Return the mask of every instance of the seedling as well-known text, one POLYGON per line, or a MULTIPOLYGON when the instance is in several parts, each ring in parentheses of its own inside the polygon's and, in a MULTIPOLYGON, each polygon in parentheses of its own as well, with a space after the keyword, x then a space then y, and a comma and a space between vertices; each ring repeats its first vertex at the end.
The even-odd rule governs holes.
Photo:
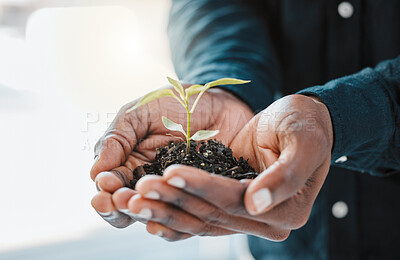
POLYGON ((197 84, 193 85, 186 89, 184 89, 180 82, 169 77, 167 77, 168 80, 173 86, 178 95, 177 95, 170 89, 162 89, 151 92, 143 97, 136 105, 126 111, 128 113, 156 99, 167 96, 175 98, 184 108, 186 110, 187 120, 187 124, 186 131, 184 130, 182 125, 174 122, 166 117, 162 115, 162 121, 164 125, 168 130, 181 132, 186 137, 186 153, 189 154, 190 140, 199 141, 211 138, 219 133, 219 130, 199 130, 191 137, 191 116, 204 92, 213 87, 225 85, 233 85, 249 83, 251 81, 242 80, 231 78, 223 78, 201 85, 197 84), (198 94, 192 106, 189 106, 189 97, 195 94, 198 94))

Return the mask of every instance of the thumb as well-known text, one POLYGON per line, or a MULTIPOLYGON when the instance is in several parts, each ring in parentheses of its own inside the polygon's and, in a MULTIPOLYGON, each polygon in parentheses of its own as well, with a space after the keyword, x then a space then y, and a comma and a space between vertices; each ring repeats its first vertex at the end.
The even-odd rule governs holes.
POLYGON ((284 149, 277 160, 269 168, 264 171, 253 181, 249 185, 244 196, 244 202, 247 212, 252 215, 258 215, 269 210, 275 206, 291 197, 302 188, 313 171, 305 163, 299 156, 294 155, 299 153, 289 149, 284 149))
POLYGON ((93 181, 96 177, 100 172, 109 171, 122 165, 126 160, 127 156, 131 150, 131 146, 127 140, 120 136, 112 134, 114 135, 106 135, 101 138, 96 144, 95 149, 95 160, 91 169, 90 174, 93 181))
POLYGON ((146 135, 147 131, 147 124, 143 123, 148 121, 148 110, 143 109, 134 113, 126 114, 125 111, 137 101, 134 101, 122 107, 104 135, 98 140, 94 148, 95 160, 90 172, 90 175, 93 181, 99 173, 105 171, 109 171, 124 164, 130 154, 137 143, 138 140, 146 135))

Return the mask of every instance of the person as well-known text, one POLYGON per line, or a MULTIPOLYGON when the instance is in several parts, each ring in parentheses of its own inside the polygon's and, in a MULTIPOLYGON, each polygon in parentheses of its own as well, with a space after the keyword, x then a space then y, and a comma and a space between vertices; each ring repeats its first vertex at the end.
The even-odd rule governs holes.
POLYGON ((132 177, 132 170, 137 166, 151 161, 155 155, 155 148, 168 144, 172 137, 166 135, 166 130, 158 119, 164 114, 172 120, 183 122, 177 103, 171 99, 163 98, 128 114, 124 112, 137 101, 132 102, 123 107, 108 130, 95 147, 96 160, 90 173, 99 190, 92 200, 92 205, 102 217, 115 227, 123 228, 137 221, 146 223, 148 232, 172 241, 185 239, 194 235, 217 236, 238 233, 249 234, 249 245, 255 259, 363 259, 398 258, 400 254, 400 205, 397 201, 400 197, 400 59, 400 1, 305 1, 177 0, 172 4, 168 30, 175 69, 180 79, 190 84, 203 83, 224 77, 231 77, 252 80, 248 86, 230 86, 209 91, 199 103, 193 118, 193 130, 220 128, 218 139, 231 146, 236 156, 249 157, 249 163, 261 174, 254 180, 241 182, 208 174, 193 167, 176 165, 167 169, 162 176, 146 176, 138 182, 135 191, 124 187, 132 177))

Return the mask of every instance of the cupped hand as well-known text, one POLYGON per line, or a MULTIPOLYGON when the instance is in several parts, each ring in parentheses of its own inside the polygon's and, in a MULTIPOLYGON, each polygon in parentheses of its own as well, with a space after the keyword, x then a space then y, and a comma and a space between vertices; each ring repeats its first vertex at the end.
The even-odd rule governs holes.
MULTIPOLYGON (((209 174, 201 170, 186 166, 172 166, 165 171, 163 176, 146 176, 138 182, 136 188, 138 193, 130 198, 126 196, 124 202, 131 213, 141 216, 143 222, 147 223, 149 233, 161 235, 168 240, 180 240, 192 235, 205 235, 212 236, 236 233, 245 233, 277 241, 286 239, 292 230, 302 227, 307 221, 313 204, 326 178, 330 165, 333 132, 329 112, 325 105, 315 98, 299 95, 292 95, 280 99, 252 119, 242 130, 230 144, 236 155, 250 158, 249 162, 260 174, 255 180, 238 181, 219 176, 209 174)), ((122 189, 119 195, 128 195, 122 189)))
MULTIPOLYGON (((98 192, 92 199, 92 205, 99 214, 113 226, 121 228, 132 224, 136 219, 127 209, 126 199, 132 197, 136 192, 130 189, 123 189, 124 192, 114 192, 121 188, 129 186, 129 182, 133 177, 133 171, 137 166, 149 163, 154 160, 156 148, 167 145, 171 141, 180 141, 184 136, 177 132, 172 133, 163 126, 161 117, 165 116, 175 122, 186 125, 186 112, 174 98, 164 97, 139 108, 129 113, 124 113, 139 100, 134 101, 121 108, 111 125, 95 146, 95 161, 90 173, 91 177, 95 182, 98 192)), ((196 109, 192 116, 192 123, 191 130, 193 134, 198 130, 212 130, 219 129, 221 132, 215 137, 227 145, 230 144, 236 135, 253 116, 251 111, 246 104, 225 90, 219 89, 211 89, 205 93, 197 105, 196 109)), ((189 101, 194 102, 195 95, 189 101)))

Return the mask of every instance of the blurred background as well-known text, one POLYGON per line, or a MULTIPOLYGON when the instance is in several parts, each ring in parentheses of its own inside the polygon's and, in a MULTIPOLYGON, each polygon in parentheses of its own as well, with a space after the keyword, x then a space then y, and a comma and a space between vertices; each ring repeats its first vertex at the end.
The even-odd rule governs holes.
POLYGON ((1 138, 0 151, 1 174, 0 189, 0 259, 52 259, 237 259, 250 259, 245 236, 235 236, 216 238, 193 238, 182 242, 170 243, 148 234, 143 225, 137 224, 123 230, 114 229, 100 219, 90 205, 91 198, 96 191, 88 173, 93 160, 93 147, 122 105, 154 89, 165 85, 167 76, 176 77, 170 60, 166 29, 170 2, 165 0, 112 0, 0 0, 0 134, 1 138))

